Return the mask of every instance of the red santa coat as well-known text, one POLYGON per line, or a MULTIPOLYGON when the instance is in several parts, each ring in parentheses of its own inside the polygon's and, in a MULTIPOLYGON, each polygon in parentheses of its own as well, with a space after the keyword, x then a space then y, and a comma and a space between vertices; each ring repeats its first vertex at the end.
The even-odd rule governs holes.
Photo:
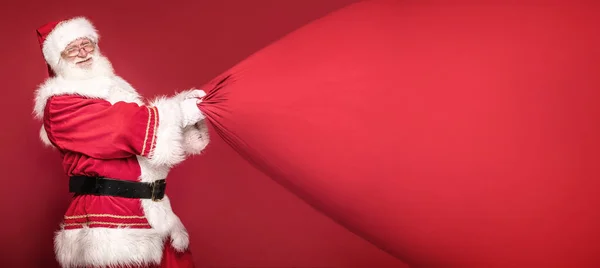
MULTIPOLYGON (((180 127, 182 118, 178 103, 189 91, 183 92, 171 98, 159 98, 148 104, 144 104, 135 89, 119 76, 95 78, 83 81, 67 80, 61 77, 51 78, 39 87, 36 93, 35 108, 36 117, 44 122, 39 135, 44 143, 58 149, 63 157, 62 165, 66 174, 64 183, 68 183, 68 177, 76 175, 99 176, 122 180, 148 182, 165 179, 170 169, 190 155, 200 153, 209 142, 206 125, 202 123, 184 129, 180 127)), ((166 240, 175 249, 182 252, 187 250, 189 243, 188 233, 177 215, 173 212, 167 194, 161 201, 104 196, 83 195, 73 198, 66 212, 60 229, 55 236, 55 248, 57 259, 64 268, 79 265, 92 266, 157 264, 161 262, 166 240)))

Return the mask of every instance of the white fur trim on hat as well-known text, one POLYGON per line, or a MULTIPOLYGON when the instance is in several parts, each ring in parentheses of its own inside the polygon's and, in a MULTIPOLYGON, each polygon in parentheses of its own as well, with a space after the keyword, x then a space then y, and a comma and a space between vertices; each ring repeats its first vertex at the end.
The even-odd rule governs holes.
POLYGON ((96 43, 99 41, 99 34, 91 22, 83 17, 77 17, 75 18, 63 21, 56 26, 48 35, 43 44, 43 54, 46 61, 52 68, 56 67, 59 61, 62 52, 68 44, 77 39, 86 37, 96 43))

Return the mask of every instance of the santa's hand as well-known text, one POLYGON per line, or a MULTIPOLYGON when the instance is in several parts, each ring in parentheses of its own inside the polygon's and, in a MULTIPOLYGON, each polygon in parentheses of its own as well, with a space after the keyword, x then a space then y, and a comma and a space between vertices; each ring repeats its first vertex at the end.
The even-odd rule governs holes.
POLYGON ((177 93, 175 97, 181 101, 186 100, 184 99, 198 98, 202 98, 206 96, 206 95, 205 91, 198 89, 193 88, 188 90, 187 90, 177 93))
POLYGON ((206 96, 206 95, 205 91, 198 89, 191 89, 187 95, 186 93, 186 99, 193 98, 202 98, 206 96))
POLYGON ((198 105, 202 100, 198 98, 190 98, 184 100, 180 102, 180 106, 182 115, 182 127, 186 128, 185 127, 196 124, 196 123, 205 118, 199 109, 198 105))

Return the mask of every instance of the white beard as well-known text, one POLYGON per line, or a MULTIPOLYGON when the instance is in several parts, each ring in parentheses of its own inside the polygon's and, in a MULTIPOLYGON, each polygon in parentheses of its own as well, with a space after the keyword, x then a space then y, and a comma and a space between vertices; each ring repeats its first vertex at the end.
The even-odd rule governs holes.
POLYGON ((58 64, 55 70, 56 74, 68 80, 85 80, 100 77, 110 77, 114 76, 114 70, 108 58, 101 54, 98 49, 93 53, 88 56, 92 58, 92 62, 90 66, 83 67, 79 66, 74 62, 69 62, 61 59, 58 64))

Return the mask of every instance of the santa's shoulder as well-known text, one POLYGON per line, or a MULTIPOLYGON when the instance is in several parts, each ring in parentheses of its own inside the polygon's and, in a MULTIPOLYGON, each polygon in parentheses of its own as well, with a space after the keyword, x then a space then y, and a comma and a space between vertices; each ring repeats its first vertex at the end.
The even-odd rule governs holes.
POLYGON ((53 93, 57 87, 59 83, 57 77, 53 77, 47 79, 42 83, 38 85, 34 93, 34 117, 41 120, 43 117, 43 112, 48 98, 53 95, 53 93))
POLYGON ((46 80, 37 87, 34 94, 34 114, 37 119, 42 119, 46 103, 50 97, 60 95, 76 95, 91 98, 96 98, 105 99, 108 95, 109 91, 110 79, 106 78, 100 79, 76 80, 68 80, 61 77, 54 77, 46 80))

